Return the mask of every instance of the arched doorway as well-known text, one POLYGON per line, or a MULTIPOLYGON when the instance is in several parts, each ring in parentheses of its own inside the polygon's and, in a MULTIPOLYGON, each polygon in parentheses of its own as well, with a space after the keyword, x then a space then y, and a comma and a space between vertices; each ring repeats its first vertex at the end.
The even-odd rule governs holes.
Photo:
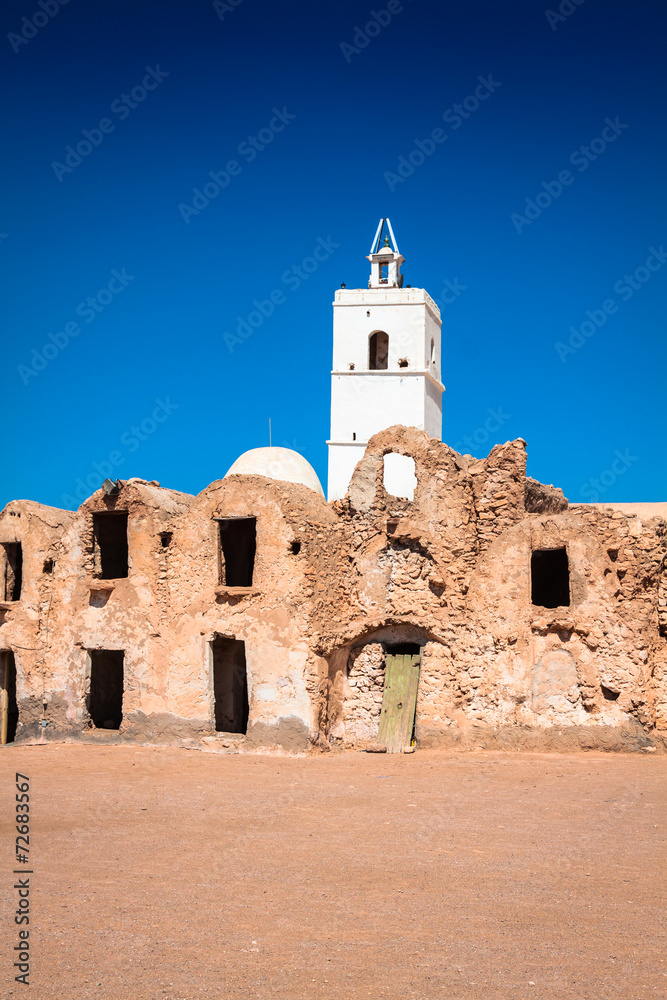
POLYGON ((329 738, 332 742, 347 746, 378 743, 387 747, 388 752, 401 752, 412 744, 414 736, 415 713, 423 647, 435 637, 415 626, 399 624, 380 627, 372 630, 335 651, 330 660, 331 698, 329 708, 329 738))

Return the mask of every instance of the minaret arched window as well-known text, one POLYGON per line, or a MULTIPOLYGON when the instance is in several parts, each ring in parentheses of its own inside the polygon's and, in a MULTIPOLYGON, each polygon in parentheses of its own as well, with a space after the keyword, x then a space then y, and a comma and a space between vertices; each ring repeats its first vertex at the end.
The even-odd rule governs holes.
POLYGON ((385 332, 381 331, 376 331, 369 337, 369 362, 368 366, 370 370, 386 370, 388 366, 389 338, 385 332))

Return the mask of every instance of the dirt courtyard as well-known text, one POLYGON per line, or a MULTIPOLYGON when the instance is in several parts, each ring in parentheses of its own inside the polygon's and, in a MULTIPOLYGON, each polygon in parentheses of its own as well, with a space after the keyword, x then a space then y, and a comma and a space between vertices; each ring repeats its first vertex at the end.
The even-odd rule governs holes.
POLYGON ((5 748, 0 755, 2 891, 0 996, 114 1000, 165 1000, 240 997, 339 1000, 425 998, 429 1000, 611 1000, 667 997, 666 878, 667 759, 656 755, 525 755, 497 753, 333 754, 297 758, 144 747, 55 745, 5 748), (31 839, 30 988, 14 981, 15 911, 13 806, 15 770, 30 777, 31 839))

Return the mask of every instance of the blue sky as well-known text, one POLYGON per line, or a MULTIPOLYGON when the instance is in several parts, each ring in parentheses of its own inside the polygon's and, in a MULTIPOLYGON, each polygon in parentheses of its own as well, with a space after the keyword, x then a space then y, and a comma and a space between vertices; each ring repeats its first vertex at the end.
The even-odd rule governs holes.
POLYGON ((222 476, 241 451, 267 444, 270 417, 274 443, 300 450, 326 482, 333 293, 340 284, 363 287, 368 277, 367 252, 379 217, 390 215, 405 262, 406 282, 426 288, 441 304, 443 316, 444 441, 481 457, 498 441, 526 438, 529 475, 562 487, 571 500, 667 500, 665 440, 667 229, 665 210, 665 81, 661 3, 587 0, 551 6, 528 2, 444 4, 424 0, 274 4, 263 0, 84 3, 80 0, 6 0, 1 15, 4 157, 0 217, 0 262, 3 272, 4 439, 0 504, 23 497, 62 507, 97 478, 139 476, 193 493, 222 476), (257 299, 268 312, 248 338, 235 337, 257 299), (328 255, 310 274, 300 264, 325 243, 328 255))

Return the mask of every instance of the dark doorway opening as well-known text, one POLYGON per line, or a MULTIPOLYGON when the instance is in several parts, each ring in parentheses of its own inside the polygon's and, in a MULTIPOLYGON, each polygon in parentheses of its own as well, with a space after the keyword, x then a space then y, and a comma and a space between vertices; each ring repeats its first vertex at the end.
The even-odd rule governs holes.
POLYGON ((387 653, 397 655, 419 655, 421 652, 421 646, 416 643, 402 643, 396 644, 387 645, 386 648, 387 653))
POLYGON ((219 519, 220 557, 220 584, 232 587, 252 587, 256 546, 256 517, 219 519))
POLYGON ((531 600, 533 605, 548 608, 553 608, 570 605, 569 567, 566 547, 557 549, 537 550, 532 553, 531 562, 531 600))
POLYGON ((16 670, 14 654, 12 651, 5 651, 0 656, 0 680, 2 687, 2 708, 3 712, 1 744, 12 743, 15 738, 19 716, 16 692, 16 670))
POLYGON ((22 547, 20 542, 1 543, 4 551, 3 565, 3 588, 5 601, 19 601, 22 585, 22 547))
POLYGON ((128 519, 128 512, 102 512, 93 514, 94 540, 94 566, 95 576, 102 579, 116 579, 128 577, 128 541, 127 537, 128 519))
POLYGON ((124 652, 120 650, 89 650, 91 666, 90 684, 87 707, 94 726, 101 729, 119 730, 122 720, 122 708, 124 681, 124 652))
POLYGON ((217 635, 211 643, 214 704, 215 731, 246 734, 249 710, 245 650, 245 643, 241 640, 217 635))
POLYGON ((388 367, 388 357, 389 339, 387 334, 382 331, 377 331, 370 336, 369 341, 369 370, 386 370, 388 367))

